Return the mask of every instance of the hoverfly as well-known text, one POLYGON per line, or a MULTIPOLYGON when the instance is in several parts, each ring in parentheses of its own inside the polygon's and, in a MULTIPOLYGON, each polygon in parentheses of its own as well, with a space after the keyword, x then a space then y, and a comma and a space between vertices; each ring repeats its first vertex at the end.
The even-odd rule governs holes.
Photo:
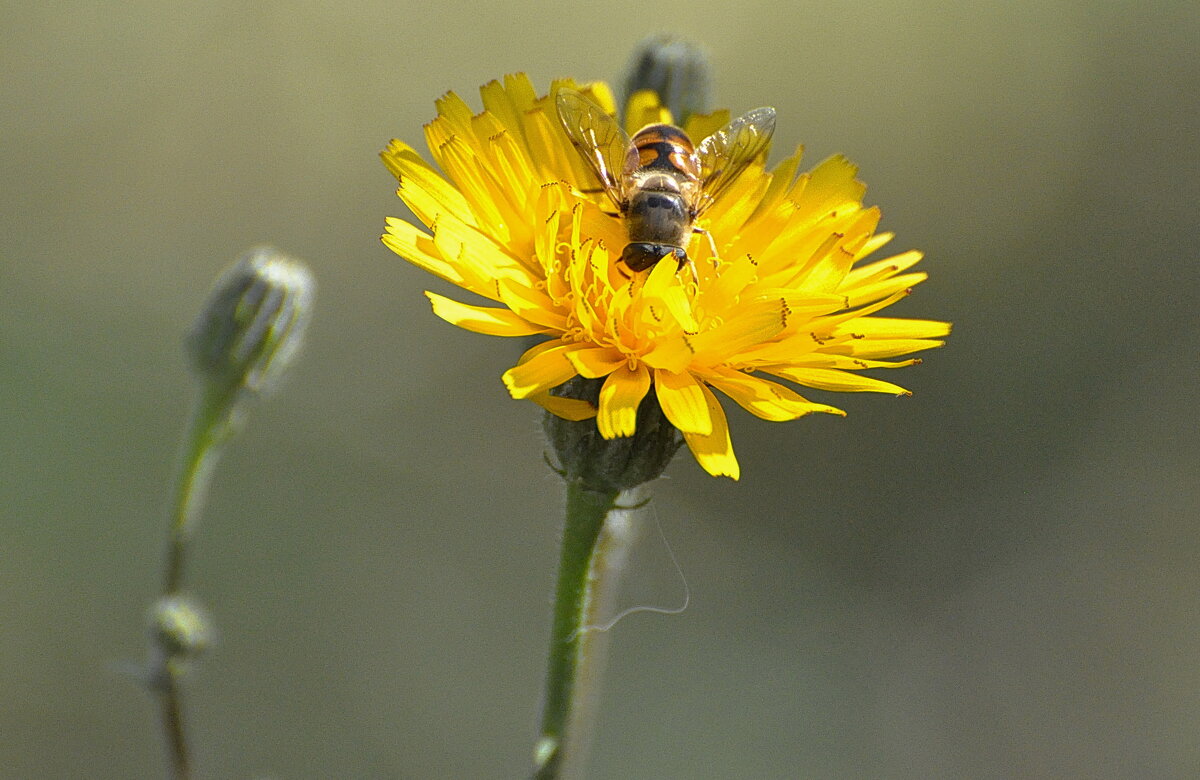
MULTIPOLYGON (((670 254, 680 265, 692 264, 685 249, 693 233, 706 233, 693 224, 766 148, 774 131, 776 111, 769 107, 755 108, 707 137, 696 146, 681 128, 667 124, 649 124, 630 138, 613 117, 577 91, 562 88, 556 98, 558 116, 570 140, 597 177, 603 189, 627 224, 628 240, 620 259, 634 273, 647 269, 670 254)), ((714 258, 717 254, 715 243, 708 235, 714 258)))

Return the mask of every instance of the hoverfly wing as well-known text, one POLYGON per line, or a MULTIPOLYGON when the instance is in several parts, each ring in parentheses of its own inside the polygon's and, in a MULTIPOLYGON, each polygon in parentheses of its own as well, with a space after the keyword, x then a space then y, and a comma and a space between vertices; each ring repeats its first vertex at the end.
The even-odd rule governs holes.
POLYGON ((630 139, 616 120, 600 107, 579 92, 563 87, 557 92, 556 105, 559 119, 573 145, 594 173, 608 196, 619 209, 623 209, 624 198, 621 183, 625 161, 630 145, 630 139))
POLYGON ((770 107, 761 107, 748 112, 701 141, 696 152, 700 164, 703 195, 697 207, 697 216, 711 206, 745 169, 763 153, 768 145, 775 129, 776 111, 770 107))

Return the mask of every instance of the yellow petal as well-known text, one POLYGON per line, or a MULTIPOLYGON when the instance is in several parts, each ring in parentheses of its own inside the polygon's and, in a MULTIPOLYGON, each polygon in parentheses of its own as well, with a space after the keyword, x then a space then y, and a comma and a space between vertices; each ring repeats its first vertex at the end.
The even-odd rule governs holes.
POLYGON ((452 123, 454 127, 461 132, 469 127, 472 111, 463 99, 452 91, 446 93, 435 101, 435 106, 440 116, 444 117, 452 123))
POLYGON ((525 112, 532 109, 537 97, 536 91, 527 74, 523 73, 515 73, 504 76, 504 82, 505 90, 519 112, 525 112))
POLYGON ((470 284, 458 268, 446 261, 436 246, 433 237, 408 222, 390 216, 386 221, 386 233, 380 238, 387 247, 407 261, 456 285, 469 288, 470 284))
POLYGON ((586 378, 597 378, 606 376, 627 363, 628 359, 620 352, 613 348, 593 348, 589 349, 580 349, 569 354, 569 358, 580 375, 586 378))
POLYGON ((668 419, 680 432, 707 435, 712 433, 713 423, 701 384, 689 372, 675 373, 659 370, 654 373, 654 386, 661 408, 668 419))
POLYGON ((479 140, 477 163, 479 184, 486 190, 488 199, 495 205, 501 224, 496 227, 510 236, 510 241, 518 242, 517 233, 529 234, 533 227, 532 221, 528 219, 530 200, 537 198, 538 190, 529 185, 539 179, 530 160, 521 131, 506 127, 500 119, 490 112, 484 112, 473 118, 474 133, 479 140))
POLYGON ((528 284, 512 279, 497 279, 495 288, 501 301, 513 311, 525 319, 551 329, 561 331, 566 328, 566 317, 563 311, 542 291, 528 284))
POLYGON ((705 138, 727 125, 731 119, 730 111, 726 109, 719 109, 706 114, 691 114, 686 123, 685 130, 691 139, 698 144, 705 138))
POLYGON ((653 90, 639 90, 629 97, 626 105, 624 126, 627 133, 632 136, 639 130, 649 124, 666 123, 672 123, 672 118, 669 111, 660 103, 658 94, 653 90))
POLYGON ((940 321, 898 318, 870 317, 864 317, 847 322, 841 329, 852 331, 857 336, 869 338, 900 339, 916 339, 941 338, 949 335, 951 331, 951 323, 940 321))
POLYGON ((588 402, 580 399, 566 398, 553 395, 547 391, 531 395, 527 398, 536 403, 554 415, 563 419, 577 422, 593 418, 597 415, 597 407, 588 402))
POLYGON ((660 337, 655 343, 652 349, 642 356, 642 360, 651 367, 673 373, 682 372, 690 365, 695 354, 686 337, 681 334, 670 337, 660 337))
POLYGON ((858 286, 845 290, 851 307, 855 307, 886 298, 905 291, 926 279, 928 275, 922 272, 905 274, 858 286))
POLYGON ((831 369, 796 367, 763 367, 761 371, 816 389, 841 392, 877 392, 898 395, 911 395, 911 392, 895 384, 854 373, 831 369))
POLYGON ((804 220, 816 219, 833 211, 860 204, 866 188, 863 184, 854 179, 858 168, 841 155, 836 155, 820 163, 807 177, 807 181, 802 182, 803 190, 796 202, 797 218, 804 220))
POLYGON ((520 317, 508 309, 475 306, 459 302, 432 292, 425 291, 435 314, 450 323, 468 330, 488 335, 505 336, 524 336, 549 332, 546 328, 535 325, 520 317))
POLYGON ((835 292, 843 282, 853 263, 858 250, 866 241, 867 236, 874 230, 880 218, 880 212, 876 207, 855 212, 852 222, 843 228, 844 233, 838 236, 836 241, 822 256, 818 256, 806 273, 805 288, 826 292, 835 292))
POLYGON ((517 134, 523 145, 524 137, 524 132, 519 109, 511 98, 506 85, 502 85, 500 81, 494 80, 480 88, 480 93, 485 111, 497 118, 504 128, 517 134))
POLYGON ((474 224, 474 216, 469 204, 462 194, 441 176, 410 146, 398 140, 393 140, 381 154, 383 161, 399 182, 398 193, 421 222, 428 226, 434 224, 441 214, 448 214, 468 224, 474 224))
POLYGON ((552 118, 542 111, 535 110, 527 113, 525 117, 526 137, 533 159, 539 163, 539 170, 544 183, 563 178, 576 187, 594 187, 595 178, 580 155, 571 146, 556 117, 552 118))
POLYGON ((843 354, 861 358, 888 358, 943 346, 945 342, 938 340, 906 339, 864 339, 851 339, 827 350, 832 353, 843 354))
POLYGON ((580 91, 611 115, 616 115, 617 111, 616 100, 610 86, 605 81, 594 81, 581 86, 580 91))
MULTIPOLYGON (((480 225, 486 225, 491 233, 503 232, 503 218, 493 198, 492 190, 489 186, 486 162, 480 160, 479 151, 470 143, 475 139, 454 133, 435 147, 438 161, 442 168, 467 199, 480 225)), ((437 119, 429 126, 436 127, 437 119)))
POLYGON ((701 293, 701 299, 705 308, 720 311, 735 306, 750 284, 756 279, 758 271, 756 263, 746 254, 738 257, 723 259, 719 268, 719 275, 706 284, 701 293))
POLYGON ((494 300, 499 297, 494 284, 499 278, 513 278, 528 286, 536 284, 538 280, 531 261, 527 258, 523 260, 514 255, 507 246, 480 230, 451 217, 445 217, 435 227, 433 241, 442 257, 456 266, 459 271, 470 283, 471 289, 494 300))
POLYGON ((854 337, 859 338, 862 336, 856 334, 853 326, 860 322, 864 322, 874 319, 868 316, 889 306, 901 300, 911 293, 910 288, 905 288, 888 297, 857 309, 849 309, 840 313, 822 317, 813 323, 815 330, 822 339, 835 337, 855 333, 854 337))
MULTIPOLYGON (((678 265, 672 260, 666 259, 656 264, 647 277, 641 292, 642 297, 651 307, 656 302, 661 302, 663 308, 668 312, 681 329, 690 333, 698 331, 700 327, 695 318, 684 288, 678 281, 678 265)), ((661 320, 662 314, 657 312, 650 312, 655 319, 661 320)))
POLYGON ((821 352, 813 352, 801 357, 803 367, 822 368, 833 368, 847 370, 859 370, 881 368, 901 368, 919 364, 922 362, 919 358, 897 361, 871 360, 821 352))
POLYGON ((759 202, 749 221, 765 218, 773 213, 782 201, 786 193, 794 183, 803 152, 803 147, 799 146, 794 154, 777 165, 768 175, 770 179, 768 188, 759 202))
POLYGON ((638 407, 649 389, 650 383, 649 370, 641 363, 632 371, 626 365, 610 373, 599 393, 599 409, 597 417, 597 426, 602 437, 606 439, 632 436, 635 432, 638 407))
MULTIPOLYGON (((764 196, 768 191, 770 182, 763 162, 755 161, 722 193, 708 214, 708 222, 717 242, 719 253, 726 254, 731 238, 740 234, 758 208, 764 196)), ((709 242, 696 235, 693 239, 693 246, 709 248, 709 242)))
POLYGON ((578 348, 573 345, 563 345, 550 341, 548 345, 540 345, 526 352, 520 363, 504 373, 502 378, 511 395, 515 398, 520 399, 548 390, 561 384, 576 375, 576 371, 568 357, 568 353, 578 348))
POLYGON ((860 248, 864 245, 880 216, 878 209, 860 209, 857 204, 843 204, 828 212, 821 212, 815 225, 795 211, 785 227, 758 255, 760 274, 768 283, 793 288, 833 293, 847 274, 860 248))
POLYGON ((891 241, 896 235, 892 232, 882 232, 874 235, 870 239, 860 250, 858 254, 859 259, 865 258, 879 249, 891 241))
POLYGON ((743 305, 740 312, 734 310, 735 316, 726 322, 704 331, 688 339, 696 352, 696 362, 711 364, 722 362, 725 356, 735 355, 744 349, 769 340, 783 332, 786 326, 789 309, 784 300, 767 299, 759 301, 748 302, 743 305))
MULTIPOLYGON (((847 291, 864 284, 880 281, 886 279, 911 267, 921 260, 923 256, 919 251, 911 250, 899 255, 867 264, 850 271, 840 288, 841 291, 847 291)), ((866 251, 860 251, 860 256, 865 256, 866 251)), ((872 242, 868 242, 866 246, 870 246, 872 242)))
POLYGON ((718 400, 708 388, 700 384, 712 423, 712 430, 710 434, 684 433, 684 439, 700 466, 712 476, 727 476, 737 481, 740 476, 740 468, 733 451, 726 417, 718 400))
POLYGON ((717 369, 713 373, 702 376, 707 382, 727 395, 752 414, 771 421, 786 421, 814 412, 821 412, 844 416, 846 412, 831 406, 810 402, 783 385, 730 369, 717 369))

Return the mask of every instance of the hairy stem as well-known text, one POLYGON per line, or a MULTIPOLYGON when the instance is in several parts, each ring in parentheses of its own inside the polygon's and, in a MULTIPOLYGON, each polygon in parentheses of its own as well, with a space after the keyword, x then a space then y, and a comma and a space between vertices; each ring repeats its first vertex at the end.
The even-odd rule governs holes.
POLYGON ((578 777, 589 745, 607 642, 606 632, 594 630, 611 605, 632 535, 627 511, 616 506, 618 496, 632 498, 631 492, 589 490, 578 483, 568 483, 567 508, 560 558, 541 732, 535 751, 534 780, 578 777))
MULTIPOLYGON (((220 443, 228 426, 229 394, 214 391, 210 386, 197 399, 186 436, 170 527, 161 594, 163 598, 177 596, 182 590, 190 540, 217 457, 220 443)), ((185 731, 180 688, 182 665, 172 654, 172 648, 160 645, 157 649, 158 667, 155 671, 154 682, 160 698, 162 726, 167 744, 172 777, 178 780, 188 780, 191 776, 190 755, 185 731)))

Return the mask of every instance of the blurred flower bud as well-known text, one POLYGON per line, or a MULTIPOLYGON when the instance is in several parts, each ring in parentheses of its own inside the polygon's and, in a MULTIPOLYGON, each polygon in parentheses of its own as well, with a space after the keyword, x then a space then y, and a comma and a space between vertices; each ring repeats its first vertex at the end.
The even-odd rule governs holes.
POLYGON ((202 311, 187 339, 186 347, 195 370, 212 383, 230 392, 241 390, 257 393, 270 388, 299 351, 311 314, 316 284, 306 266, 269 247, 257 247, 244 254, 218 278, 202 311))
POLYGON ((185 597, 176 595, 160 598, 150 610, 150 631, 153 642, 166 658, 184 660, 194 657, 208 648, 212 637, 207 618, 196 604, 185 597))
POLYGON ((674 35, 662 33, 643 39, 635 48, 624 78, 621 105, 626 105, 633 94, 642 90, 652 90, 658 94, 661 102, 670 110, 676 124, 682 124, 690 114, 706 113, 709 109, 712 73, 706 52, 697 44, 674 35))

